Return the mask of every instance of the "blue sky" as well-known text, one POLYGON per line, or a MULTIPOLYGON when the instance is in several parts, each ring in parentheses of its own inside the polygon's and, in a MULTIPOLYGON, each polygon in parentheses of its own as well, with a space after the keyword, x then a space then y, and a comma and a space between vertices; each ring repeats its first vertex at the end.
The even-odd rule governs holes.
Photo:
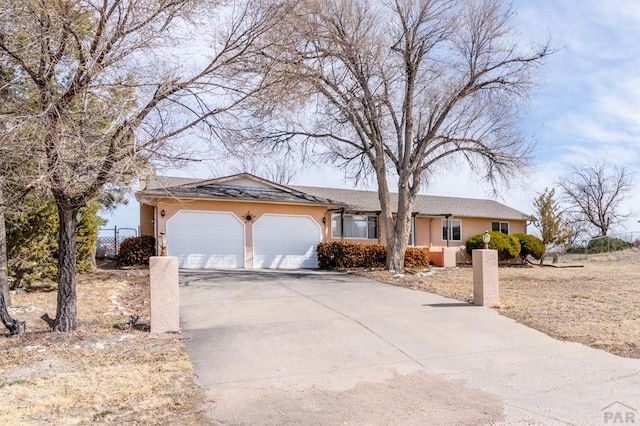
MULTIPOLYGON (((523 133, 536 142, 536 163, 525 180, 500 189, 497 200, 530 214, 534 197, 546 187, 553 187, 559 177, 569 172, 572 166, 592 165, 600 161, 628 169, 634 173, 634 186, 640 183, 640 0, 513 0, 516 11, 515 26, 520 31, 522 43, 543 42, 550 36, 558 52, 548 59, 540 72, 539 87, 534 90, 522 126, 523 133)), ((440 173, 432 179, 426 192, 430 194, 482 198, 491 198, 491 191, 465 168, 455 172, 440 173)), ((342 173, 327 166, 298 173, 293 183, 303 185, 354 187, 351 183, 342 181, 342 173)), ((128 206, 119 207, 109 219, 109 226, 138 226, 137 203, 134 199, 128 206)), ((635 212, 619 230, 628 232, 640 230, 640 191, 636 191, 625 202, 624 209, 635 212)), ((220 174, 224 168, 219 165, 198 164, 189 169, 164 171, 160 173, 205 178, 220 174)))

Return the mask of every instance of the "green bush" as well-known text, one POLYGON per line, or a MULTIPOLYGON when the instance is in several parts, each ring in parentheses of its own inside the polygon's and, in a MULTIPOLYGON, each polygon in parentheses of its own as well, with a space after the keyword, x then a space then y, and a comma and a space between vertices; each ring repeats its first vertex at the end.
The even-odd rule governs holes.
POLYGON ((573 245, 566 248, 567 253, 577 254, 592 253, 601 253, 611 251, 618 251, 631 248, 635 245, 619 238, 613 237, 600 237, 595 239, 591 239, 586 246, 577 245, 573 245))
MULTIPOLYGON (((489 233, 491 237, 489 245, 489 249, 496 250, 498 251, 498 256, 499 260, 503 261, 512 259, 519 255, 521 248, 519 240, 512 235, 508 235, 497 231, 491 231, 489 233)), ((482 239, 483 234, 481 233, 470 236, 466 243, 466 249, 467 253, 472 254, 472 250, 477 249, 481 249, 484 247, 484 243, 482 239)))
MULTIPOLYGON (((318 245, 317 252, 318 263, 320 269, 327 270, 350 268, 365 268, 384 267, 387 253, 386 246, 374 244, 374 245, 361 244, 338 241, 332 242, 323 242, 318 245)), ((419 268, 428 266, 428 251, 425 249, 410 247, 405 252, 405 267, 410 267, 419 268)))
POLYGON ((544 255, 546 253, 546 249, 542 241, 536 237, 532 235, 528 235, 523 233, 516 233, 512 235, 519 240, 521 246, 521 250, 519 255, 524 259, 530 255, 535 259, 540 260, 544 255))
MULTIPOLYGON (((8 271, 11 288, 29 288, 33 282, 43 280, 55 280, 57 271, 58 244, 57 239, 59 219, 55 202, 50 199, 42 199, 35 197, 28 197, 23 202, 23 211, 9 212, 6 216, 6 239, 8 259, 8 271)), ((96 201, 91 201, 88 205, 80 210, 77 216, 76 237, 76 265, 78 274, 92 270, 92 260, 99 227, 106 222, 97 215, 101 205, 96 201)))
POLYGON ((125 239, 120 245, 118 256, 118 266, 122 267, 142 265, 149 265, 149 257, 156 255, 156 246, 155 237, 146 235, 144 236, 134 237, 125 239))
POLYGON ((628 249, 634 246, 633 244, 619 238, 613 237, 604 237, 590 240, 587 246, 587 253, 599 253, 611 251, 616 251, 628 249))

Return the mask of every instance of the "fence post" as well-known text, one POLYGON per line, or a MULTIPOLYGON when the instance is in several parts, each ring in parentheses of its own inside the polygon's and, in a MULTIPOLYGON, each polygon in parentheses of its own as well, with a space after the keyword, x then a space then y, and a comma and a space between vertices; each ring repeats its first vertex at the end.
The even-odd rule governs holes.
POLYGON ((117 227, 118 226, 114 225, 114 256, 117 256, 118 252, 118 234, 117 227))

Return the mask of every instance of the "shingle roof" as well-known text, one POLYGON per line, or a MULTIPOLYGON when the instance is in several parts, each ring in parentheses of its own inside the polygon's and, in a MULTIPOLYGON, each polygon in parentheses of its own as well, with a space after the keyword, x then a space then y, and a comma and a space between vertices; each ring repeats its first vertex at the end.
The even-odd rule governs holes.
MULTIPOLYGON (((425 216, 437 216, 450 215, 461 217, 473 217, 497 219, 524 220, 531 216, 495 201, 486 199, 478 199, 424 195, 418 195, 414 207, 414 213, 425 216)), ((349 210, 354 211, 371 212, 381 210, 377 191, 369 191, 301 186, 293 186, 291 187, 307 193, 344 202, 349 210)), ((391 193, 391 202, 393 206, 397 206, 397 194, 391 193)))
POLYGON ((343 205, 341 203, 319 196, 305 193, 294 188, 283 186, 246 174, 242 174, 237 177, 245 177, 267 184, 259 187, 233 184, 230 177, 208 180, 159 176, 154 176, 147 180, 145 189, 136 193, 137 198, 141 200, 157 198, 182 198, 205 199, 217 199, 284 203, 305 204, 317 204, 331 206, 343 205))
MULTIPOLYGON (((163 176, 150 176, 147 180, 145 189, 136 193, 139 199, 168 197, 177 198, 232 199, 250 201, 311 204, 318 204, 337 207, 344 206, 346 210, 354 212, 376 212, 381 210, 377 192, 360 190, 302 186, 289 186, 279 185, 248 174, 241 174, 236 177, 246 177, 267 184, 268 187, 261 188, 233 185, 233 180, 235 176, 209 180, 163 176)), ((439 216, 450 215, 460 217, 471 217, 513 220, 527 220, 529 215, 493 200, 423 195, 418 195, 414 207, 414 213, 424 216, 439 216)), ((397 205, 397 194, 391 193, 391 202, 393 206, 397 205)))

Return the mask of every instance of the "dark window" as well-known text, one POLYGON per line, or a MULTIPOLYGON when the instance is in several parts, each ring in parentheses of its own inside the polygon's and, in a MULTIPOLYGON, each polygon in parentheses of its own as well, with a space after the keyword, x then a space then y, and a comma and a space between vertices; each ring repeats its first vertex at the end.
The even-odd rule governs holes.
POLYGON ((509 223, 507 222, 503 222, 496 221, 492 222, 492 231, 499 232, 501 232, 505 234, 509 234, 509 223))
POLYGON ((461 220, 457 219, 442 219, 442 239, 452 241, 461 241, 461 220))

